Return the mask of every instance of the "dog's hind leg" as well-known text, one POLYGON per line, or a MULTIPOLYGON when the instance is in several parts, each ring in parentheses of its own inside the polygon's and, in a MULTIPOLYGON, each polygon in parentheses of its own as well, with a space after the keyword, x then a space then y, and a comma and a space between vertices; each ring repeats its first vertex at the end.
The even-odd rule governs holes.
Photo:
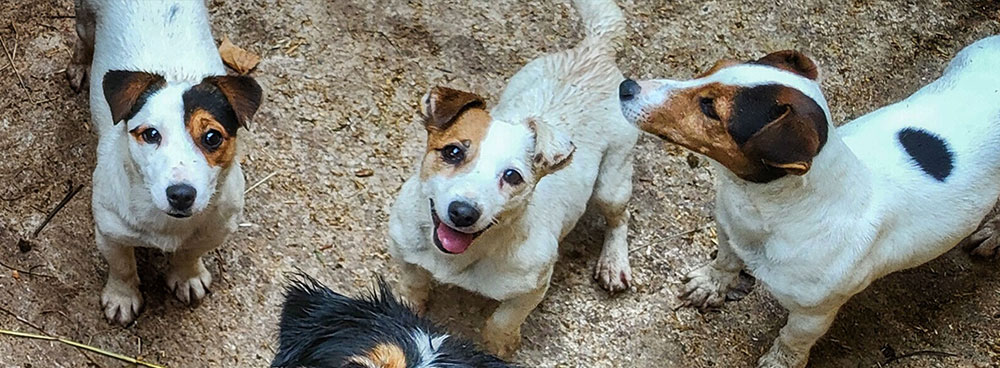
POLYGON ((76 30, 77 36, 74 45, 72 58, 65 71, 65 75, 72 89, 78 92, 86 85, 87 75, 92 62, 95 42, 96 17, 95 12, 87 1, 83 0, 76 0, 75 5, 76 30))
POLYGON ((106 240, 99 230, 96 233, 96 242, 99 250, 106 260, 109 267, 109 272, 106 284, 101 295, 101 305, 108 320, 115 323, 125 326, 134 321, 142 309, 143 301, 138 287, 139 281, 133 247, 113 243, 106 240))
POLYGON ((813 310, 800 310, 790 309, 786 324, 780 331, 771 348, 758 362, 758 368, 805 368, 808 361, 810 350, 817 340, 826 333, 833 321, 840 306, 831 309, 813 310))
POLYGON ((594 272, 594 277, 604 289, 612 293, 627 290, 630 286, 632 278, 628 255, 628 247, 627 238, 630 213, 627 207, 632 191, 632 177, 633 167, 632 158, 630 150, 612 150, 602 160, 591 203, 596 206, 606 221, 605 237, 602 250, 594 272))

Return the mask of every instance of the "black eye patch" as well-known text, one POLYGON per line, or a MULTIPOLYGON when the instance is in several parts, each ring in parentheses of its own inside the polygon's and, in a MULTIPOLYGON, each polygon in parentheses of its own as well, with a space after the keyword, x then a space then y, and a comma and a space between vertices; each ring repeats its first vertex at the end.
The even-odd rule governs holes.
POLYGON ((235 112, 224 94, 213 84, 207 82, 203 82, 192 87, 183 94, 182 98, 184 106, 185 116, 185 122, 189 121, 192 114, 196 111, 200 109, 205 111, 212 115, 224 128, 228 136, 235 137, 239 126, 240 126, 235 112))

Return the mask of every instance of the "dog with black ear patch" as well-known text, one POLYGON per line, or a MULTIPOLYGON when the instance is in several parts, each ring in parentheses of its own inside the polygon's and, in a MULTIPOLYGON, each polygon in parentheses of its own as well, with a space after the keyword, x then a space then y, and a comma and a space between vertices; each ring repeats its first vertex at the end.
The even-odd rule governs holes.
POLYGON ((420 368, 514 368, 515 366, 479 350, 470 342, 450 335, 428 320, 417 315, 395 296, 386 282, 380 278, 375 289, 369 294, 354 298, 334 292, 309 276, 301 275, 287 288, 279 329, 279 347, 271 367, 420 368))
MULTIPOLYGON (((788 321, 768 352, 758 361, 758 367, 805 367, 812 345, 825 333, 842 305, 874 280, 895 271, 920 265, 942 254, 973 233, 1000 195, 1000 72, 1000 36, 977 41, 960 52, 948 66, 942 77, 903 100, 836 128, 818 82, 818 67, 807 57, 795 51, 781 51, 747 63, 724 60, 696 79, 685 81, 666 80, 626 81, 620 85, 620 103, 627 119, 645 131, 709 157, 717 174, 715 215, 718 226, 718 254, 712 262, 687 274, 682 300, 688 305, 702 309, 718 307, 747 293, 740 289, 740 271, 746 267, 789 311, 788 321)), ((999 242, 995 219, 965 241, 979 254, 993 254, 999 242)))
POLYGON ((90 106, 93 125, 99 134, 97 164, 94 172, 92 205, 97 246, 109 264, 108 279, 100 298, 105 317, 124 326, 134 321, 143 304, 133 247, 150 247, 173 253, 167 281, 179 301, 196 305, 206 294, 213 278, 201 261, 202 254, 219 246, 236 229, 244 204, 244 179, 239 160, 240 140, 237 132, 248 125, 261 103, 262 90, 253 78, 245 76, 227 76, 210 31, 207 9, 202 1, 124 2, 120 1, 80 0, 76 5, 78 38, 72 63, 66 71, 72 85, 79 88, 90 74, 90 106))
POLYGON ((612 0, 577 0, 572 3, 582 18, 586 37, 575 48, 539 57, 513 75, 495 106, 489 108, 485 99, 477 94, 445 87, 433 87, 421 100, 421 116, 428 140, 413 176, 403 185, 389 219, 390 252, 403 268, 401 293, 421 311, 427 303, 432 282, 451 284, 502 302, 483 328, 483 337, 489 350, 506 357, 519 347, 521 324, 542 300, 548 288, 560 241, 571 231, 590 203, 605 218, 607 226, 602 251, 592 273, 599 284, 612 293, 627 290, 632 279, 627 242, 629 215, 627 203, 631 196, 632 154, 639 131, 625 121, 618 106, 616 85, 624 79, 614 59, 624 37, 625 24, 622 12, 612 0))

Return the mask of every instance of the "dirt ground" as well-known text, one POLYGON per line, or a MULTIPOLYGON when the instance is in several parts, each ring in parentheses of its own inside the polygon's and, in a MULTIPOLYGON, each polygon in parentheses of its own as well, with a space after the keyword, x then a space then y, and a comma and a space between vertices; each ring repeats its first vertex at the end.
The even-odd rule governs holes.
MULTIPOLYGON (((49 333, 173 367, 266 367, 276 348, 276 325, 283 287, 291 272, 301 269, 340 291, 355 293, 370 285, 375 275, 398 278, 386 252, 385 237, 389 208, 423 143, 424 133, 415 120, 417 99, 434 83, 467 88, 496 99, 507 77, 535 56, 575 45, 581 29, 568 1, 212 0, 210 6, 216 39, 225 35, 264 58, 256 73, 267 98, 252 127, 253 142, 244 161, 248 185, 275 174, 248 194, 244 225, 222 248, 211 253, 206 263, 216 279, 211 296, 194 310, 175 301, 164 286, 165 257, 154 250, 139 253, 146 308, 136 324, 126 330, 106 323, 97 306, 107 268, 94 246, 89 200, 96 141, 90 122, 86 95, 72 92, 62 77, 74 37, 71 0, 0 2, 0 36, 10 53, 0 58, 0 263, 46 276, 0 271, 0 328, 37 333, 29 323, 49 333), (23 253, 15 243, 29 234, 73 185, 85 187, 23 253), (355 175, 368 168, 373 176, 355 175)), ((645 135, 638 144, 630 239, 636 286, 628 293, 611 298, 590 279, 602 238, 600 221, 589 215, 565 241, 549 295, 524 325, 524 345, 515 360, 532 367, 746 367, 767 349, 786 314, 761 287, 746 298, 707 315, 685 309, 674 311, 681 274, 707 261, 714 247, 712 172, 704 164, 692 169, 684 152, 645 135)), ((771 1, 621 0, 628 20, 629 44, 619 60, 623 72, 636 77, 688 77, 724 56, 745 59, 792 47, 813 55, 823 70, 823 84, 837 122, 844 122, 906 96, 938 76, 953 53, 975 40, 1000 31, 1000 3, 993 0, 777 0, 771 1)), ((957 250, 926 265, 889 276, 852 300, 842 311, 831 330, 813 350, 812 367, 1000 367, 1000 267, 993 261, 976 260, 957 250)), ((118 367, 122 363, 55 343, 0 336, 0 367, 118 367)), ((459 290, 442 287, 431 296, 431 316, 457 333, 474 338, 495 303, 459 290)))

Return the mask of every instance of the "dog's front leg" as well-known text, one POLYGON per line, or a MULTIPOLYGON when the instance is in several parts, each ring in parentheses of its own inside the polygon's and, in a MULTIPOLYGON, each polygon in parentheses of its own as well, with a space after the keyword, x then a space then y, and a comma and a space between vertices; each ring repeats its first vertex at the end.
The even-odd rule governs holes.
POLYGON ((410 306, 418 315, 422 315, 426 309, 426 304, 428 300, 432 281, 432 277, 430 273, 419 266, 405 262, 399 262, 402 273, 400 282, 401 294, 410 306))
POLYGON ((733 250, 727 234, 719 226, 718 235, 718 248, 715 260, 687 274, 684 279, 686 283, 684 290, 680 297, 685 306, 695 307, 702 310, 720 307, 726 300, 738 300, 745 296, 751 288, 753 279, 747 275, 746 280, 741 280, 740 273, 744 266, 743 262, 733 250))
POLYGON ((188 241, 171 255, 170 270, 167 276, 167 286, 173 291, 176 298, 185 304, 196 305, 207 295, 212 282, 212 275, 203 264, 202 255, 220 246, 225 240, 230 232, 218 230, 205 234, 196 235, 192 240, 188 241))
POLYGON ((796 310, 790 309, 787 323, 781 330, 770 349, 758 362, 758 368, 802 368, 806 366, 811 348, 820 337, 825 334, 832 323, 840 307, 830 309, 808 310, 796 310))
POLYGON ((125 326, 135 320, 142 308, 143 300, 138 288, 139 281, 133 247, 109 241, 97 230, 95 239, 99 250, 108 263, 109 271, 107 281, 101 296, 101 304, 107 319, 112 322, 125 326))
POLYGON ((533 291, 502 302, 487 321, 483 331, 483 336, 487 349, 491 352, 503 358, 510 358, 520 346, 521 340, 521 326, 529 314, 539 305, 547 291, 549 283, 547 277, 545 283, 539 288, 533 291))

